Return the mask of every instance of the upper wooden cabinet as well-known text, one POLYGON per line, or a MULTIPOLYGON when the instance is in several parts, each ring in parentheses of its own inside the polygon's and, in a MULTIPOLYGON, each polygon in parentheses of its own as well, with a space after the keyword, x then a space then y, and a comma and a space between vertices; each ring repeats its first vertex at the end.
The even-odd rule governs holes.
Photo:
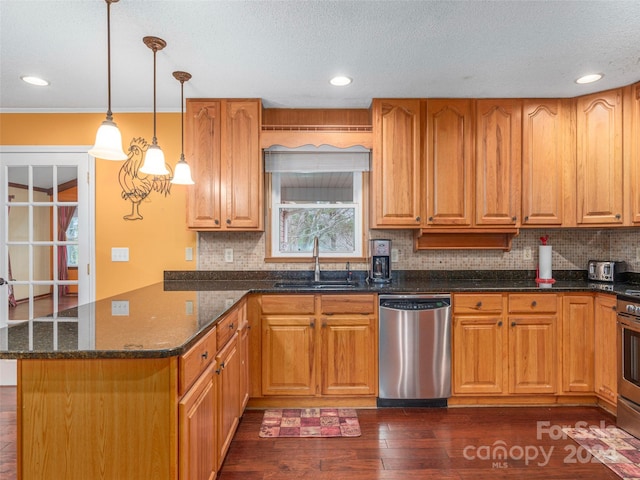
POLYGON ((261 106, 260 100, 226 100, 188 99, 186 104, 185 155, 191 167, 195 185, 188 187, 187 208, 187 225, 191 230, 263 230, 263 165, 259 143, 261 106))
POLYGON ((617 89, 579 97, 576 102, 577 152, 577 224, 623 224, 623 191, 622 187, 623 171, 623 140, 622 89, 617 89))
POLYGON ((521 119, 522 101, 517 99, 488 99, 476 101, 475 194, 476 225, 484 226, 492 225, 505 226, 517 226, 519 222, 520 205, 521 151, 521 119))
POLYGON ((575 166, 571 124, 571 101, 563 99, 524 100, 523 107, 522 136, 522 211, 521 222, 522 226, 546 226, 575 225, 575 196, 570 193, 574 183, 570 180, 575 179, 575 166))
POLYGON ((421 202, 420 185, 421 160, 420 149, 420 99, 374 99, 372 105, 373 127, 373 147, 371 181, 371 228, 418 228, 420 224, 420 206, 421 202))
POLYGON ((628 192, 627 202, 625 206, 629 213, 627 224, 636 225, 640 224, 640 82, 625 88, 624 94, 625 96, 624 113, 624 139, 625 185, 625 192, 628 192))
POLYGON ((429 226, 471 226, 473 217, 473 101, 469 99, 429 100, 424 103, 423 137, 425 148, 425 187, 423 191, 426 197, 426 218, 423 224, 429 226))

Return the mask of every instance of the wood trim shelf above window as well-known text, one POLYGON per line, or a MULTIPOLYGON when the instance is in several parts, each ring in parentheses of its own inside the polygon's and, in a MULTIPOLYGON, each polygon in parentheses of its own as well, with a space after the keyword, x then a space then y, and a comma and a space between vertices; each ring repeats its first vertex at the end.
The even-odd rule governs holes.
POLYGON ((479 249, 486 250, 493 249, 497 250, 510 251, 513 238, 519 234, 519 230, 515 228, 509 229, 480 229, 476 228, 462 229, 435 229, 429 228, 427 229, 416 230, 414 238, 414 248, 417 252, 418 250, 441 249, 449 250, 468 249, 479 249))

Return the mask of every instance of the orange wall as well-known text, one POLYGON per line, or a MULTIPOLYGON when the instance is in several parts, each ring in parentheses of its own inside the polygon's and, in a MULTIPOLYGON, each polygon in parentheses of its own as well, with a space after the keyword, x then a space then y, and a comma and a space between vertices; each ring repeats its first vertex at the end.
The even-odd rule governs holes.
MULTIPOLYGON (((122 219, 131 211, 131 202, 122 199, 118 176, 122 163, 96 159, 96 208, 95 212, 96 232, 96 298, 99 299, 162 281, 164 270, 190 270, 196 268, 195 261, 185 262, 185 247, 192 247, 196 258, 196 234, 185 229, 186 203, 185 186, 173 185, 168 197, 153 191, 141 205, 140 212, 145 219, 132 221, 122 219), (111 262, 111 247, 128 247, 130 262, 111 262)), ((95 133, 99 125, 104 119, 104 114, 5 114, 0 114, 0 145, 74 145, 91 146, 95 139, 95 133)), ((180 113, 160 113, 157 118, 157 131, 158 143, 164 152, 167 163, 174 167, 180 156, 180 113)), ((121 130, 125 151, 133 137, 142 137, 151 143, 153 130, 153 118, 151 113, 132 113, 128 114, 114 114, 114 120, 121 130)))

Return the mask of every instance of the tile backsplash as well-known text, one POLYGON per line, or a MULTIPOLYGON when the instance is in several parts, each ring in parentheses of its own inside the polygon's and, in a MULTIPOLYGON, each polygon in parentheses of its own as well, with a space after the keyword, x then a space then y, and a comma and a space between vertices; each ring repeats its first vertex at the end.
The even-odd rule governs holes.
MULTIPOLYGON (((640 273, 640 263, 636 258, 636 251, 640 246, 640 229, 615 229, 605 230, 583 229, 523 229, 513 240, 510 252, 490 250, 430 250, 413 252, 413 231, 370 230, 370 238, 388 238, 392 240, 392 248, 399 250, 398 262, 391 264, 395 270, 535 270, 537 265, 539 238, 544 235, 549 235, 549 244, 553 246, 552 265, 553 270, 585 270, 589 259, 626 261, 630 271, 640 273), (532 258, 528 260, 523 259, 526 247, 532 250, 532 258)), ((312 262, 304 263, 264 263, 265 237, 264 232, 203 232, 198 235, 198 270, 310 270, 312 262), (232 248, 234 262, 224 262, 224 248, 232 248)), ((345 261, 333 263, 323 264, 322 268, 328 270, 344 270, 345 261)), ((352 263, 351 268, 355 270, 367 270, 367 263, 352 263)))

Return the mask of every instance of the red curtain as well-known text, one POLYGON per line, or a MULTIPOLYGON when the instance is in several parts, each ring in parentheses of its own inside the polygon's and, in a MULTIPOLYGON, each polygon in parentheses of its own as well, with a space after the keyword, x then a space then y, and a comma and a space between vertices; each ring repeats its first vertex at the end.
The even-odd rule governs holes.
MULTIPOLYGON (((66 207, 60 206, 58 209, 58 241, 67 241, 66 232, 68 227, 74 214, 76 207, 72 206, 66 207)), ((66 245, 61 245, 57 247, 58 253, 58 280, 68 280, 67 249, 66 245)), ((58 296, 68 295, 69 290, 68 285, 59 286, 58 292, 58 296)))

